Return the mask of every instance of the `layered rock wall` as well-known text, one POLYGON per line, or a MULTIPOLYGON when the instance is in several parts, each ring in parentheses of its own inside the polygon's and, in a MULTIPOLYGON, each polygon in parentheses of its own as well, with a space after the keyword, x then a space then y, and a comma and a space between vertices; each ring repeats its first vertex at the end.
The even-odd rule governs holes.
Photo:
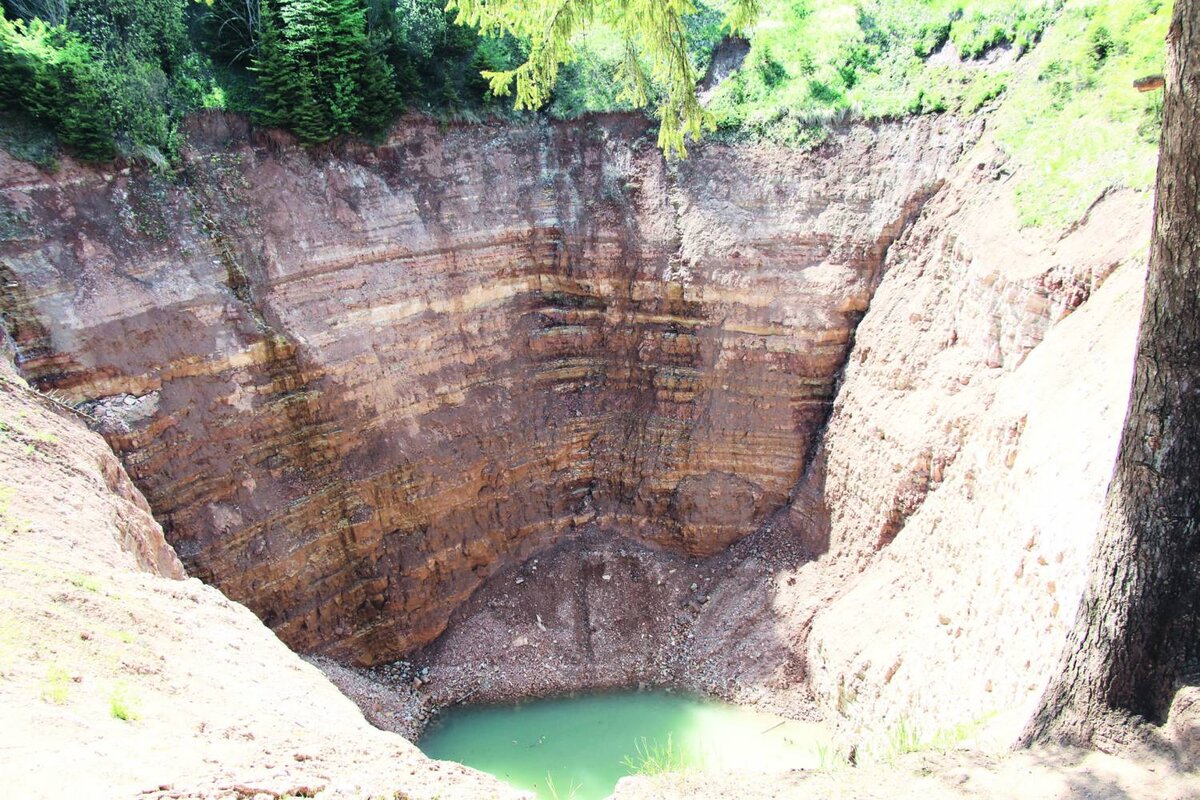
POLYGON ((251 134, 237 119, 212 115, 196 123, 182 176, 169 182, 138 169, 110 172, 68 166, 52 177, 6 159, 1 166, 5 235, 0 247, 6 318, 30 380, 89 406, 147 497, 189 570, 247 604, 294 647, 370 663, 406 652, 440 634, 450 613, 496 570, 586 528, 608 530, 681 553, 708 555, 749 534, 787 503, 814 446, 857 323, 870 302, 888 248, 942 182, 969 135, 948 117, 850 127, 813 154, 707 144, 681 164, 665 164, 639 120, 617 117, 550 126, 449 128, 412 118, 383 147, 306 152, 275 136, 251 134))

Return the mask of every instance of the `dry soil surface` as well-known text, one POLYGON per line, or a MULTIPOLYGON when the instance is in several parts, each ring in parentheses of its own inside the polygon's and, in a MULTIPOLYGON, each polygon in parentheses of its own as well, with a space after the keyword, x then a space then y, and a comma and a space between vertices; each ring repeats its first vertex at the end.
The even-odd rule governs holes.
POLYGON ((5 798, 240 798, 259 797, 513 798, 522 796, 491 778, 458 765, 430 761, 402 737, 370 727, 354 705, 313 668, 291 652, 248 610, 195 579, 187 579, 140 496, 107 446, 71 413, 32 393, 5 362, 0 367, 0 787, 5 798))

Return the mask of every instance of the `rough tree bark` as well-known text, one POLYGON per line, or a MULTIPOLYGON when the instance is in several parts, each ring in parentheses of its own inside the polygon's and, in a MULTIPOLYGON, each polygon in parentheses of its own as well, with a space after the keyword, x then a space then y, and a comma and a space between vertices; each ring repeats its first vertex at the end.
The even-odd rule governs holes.
POLYGON ((1103 738, 1105 722, 1127 714, 1161 722, 1179 682, 1197 678, 1200 671, 1200 0, 1177 0, 1168 43, 1162 143, 1157 178, 1154 231, 1130 405, 1104 516, 1093 555, 1089 583, 1062 657, 1058 677, 1051 682, 1024 737, 1025 741, 1054 740, 1087 743, 1103 738))

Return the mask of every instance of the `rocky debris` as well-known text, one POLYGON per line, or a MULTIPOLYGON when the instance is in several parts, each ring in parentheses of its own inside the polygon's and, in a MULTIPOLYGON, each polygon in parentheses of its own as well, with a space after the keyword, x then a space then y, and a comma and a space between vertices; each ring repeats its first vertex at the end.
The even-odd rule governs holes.
POLYGON ((794 540, 770 527, 710 560, 693 561, 591 529, 524 564, 499 574, 459 609, 446 634, 430 647, 406 659, 361 670, 342 667, 326 659, 310 659, 378 725, 413 738, 442 707, 462 702, 503 702, 532 697, 634 687, 654 687, 708 694, 801 719, 815 719, 817 711, 802 685, 766 692, 756 669, 788 658, 776 636, 767 632, 773 588, 761 554, 770 552, 777 567, 796 568, 809 556, 794 540), (755 596, 751 614, 721 601, 733 596, 755 596), (518 585, 513 575, 522 573, 529 579, 518 585))
POLYGON ((78 404, 77 408, 92 417, 95 422, 94 428, 105 435, 127 434, 143 425, 154 416, 158 409, 159 392, 152 391, 140 396, 125 393, 86 401, 78 404))
POLYGON ((368 721, 377 728, 399 734, 411 741, 415 741, 431 715, 430 706, 415 692, 428 680, 429 669, 416 669, 408 662, 396 662, 368 670, 348 667, 326 658, 311 656, 304 659, 322 671, 337 688, 357 705, 368 721))

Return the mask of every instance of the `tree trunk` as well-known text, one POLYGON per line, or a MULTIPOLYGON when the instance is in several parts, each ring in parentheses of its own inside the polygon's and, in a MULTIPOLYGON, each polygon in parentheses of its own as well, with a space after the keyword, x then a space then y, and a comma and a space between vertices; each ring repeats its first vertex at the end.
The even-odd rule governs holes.
POLYGON ((1154 229, 1131 399, 1120 448, 1092 561, 1090 579, 1055 677, 1024 737, 1026 743, 1048 739, 1090 743, 1113 712, 1162 722, 1179 682, 1200 677, 1200 0, 1176 0, 1168 46, 1162 139, 1156 191, 1154 229))

